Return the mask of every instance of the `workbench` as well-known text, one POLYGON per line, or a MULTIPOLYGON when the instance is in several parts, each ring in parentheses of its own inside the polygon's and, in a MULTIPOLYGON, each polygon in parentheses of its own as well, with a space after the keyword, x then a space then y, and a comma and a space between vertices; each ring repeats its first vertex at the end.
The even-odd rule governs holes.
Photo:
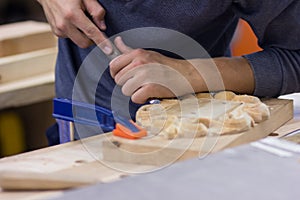
MULTIPOLYGON (((105 138, 105 134, 87 138, 82 140, 59 145, 46 148, 1 159, 0 162, 0 171, 5 170, 11 170, 42 173, 53 173, 65 175, 77 173, 79 177, 81 176, 85 178, 92 178, 102 183, 101 185, 105 185, 110 182, 119 182, 121 178, 126 186, 126 177, 132 175, 125 172, 112 169, 102 164, 95 155, 101 155, 101 141, 105 138)), ((10 200, 11 199, 43 199, 47 198, 58 197, 64 193, 64 191, 58 190, 52 191, 4 191, 0 192, 0 199, 10 200)), ((270 137, 280 137, 294 130, 299 129, 300 125, 299 104, 295 108, 295 115, 293 119, 277 130, 270 137)), ((135 169, 138 171, 150 171, 155 168, 155 166, 124 163, 114 163, 114 167, 119 165, 121 169, 135 169)), ((157 170, 158 172, 148 173, 147 176, 155 176, 159 171, 168 170, 169 166, 165 169, 157 170)), ((214 189, 218 192, 218 187, 214 189)), ((169 184, 173 184, 171 180, 169 184)), ((122 188, 118 188, 118 190, 122 190, 122 188)))

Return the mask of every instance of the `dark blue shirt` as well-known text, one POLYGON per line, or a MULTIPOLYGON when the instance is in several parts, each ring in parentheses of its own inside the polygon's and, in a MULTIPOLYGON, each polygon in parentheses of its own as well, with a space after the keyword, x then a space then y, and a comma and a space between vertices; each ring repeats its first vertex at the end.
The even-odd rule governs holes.
MULTIPOLYGON (((159 27, 174 30, 187 35, 196 41, 208 52, 211 57, 218 57, 228 55, 230 43, 239 18, 246 20, 251 26, 258 38, 259 45, 265 50, 244 56, 249 62, 253 70, 255 78, 255 88, 254 95, 267 97, 275 97, 285 93, 300 92, 300 0, 294 0, 181 0, 100 0, 101 5, 105 8, 106 12, 105 20, 107 25, 106 33, 109 37, 125 31, 143 27, 159 27)), ((85 58, 94 48, 81 49, 68 39, 59 39, 59 51, 56 68, 56 93, 57 97, 72 99, 74 82, 77 73, 85 58)), ((111 109, 111 94, 115 86, 114 80, 110 77, 108 69, 100 65, 107 65, 108 61, 103 58, 103 62, 96 60, 92 63, 99 63, 99 70, 104 70, 99 83, 97 78, 87 72, 81 77, 87 82, 80 85, 81 95, 88 99, 94 95, 96 104, 111 109), (89 84, 98 84, 97 91, 89 91, 89 84)), ((165 35, 145 39, 149 43, 154 42, 162 44, 171 42, 176 43, 172 38, 165 35)), ((139 106, 130 102, 129 108, 132 117, 139 106)), ((134 48, 144 48, 135 42, 131 43, 130 37, 124 41, 134 48)), ((101 53, 96 53, 100 58, 102 58, 101 53)), ((119 107, 123 107, 122 102, 119 107)))

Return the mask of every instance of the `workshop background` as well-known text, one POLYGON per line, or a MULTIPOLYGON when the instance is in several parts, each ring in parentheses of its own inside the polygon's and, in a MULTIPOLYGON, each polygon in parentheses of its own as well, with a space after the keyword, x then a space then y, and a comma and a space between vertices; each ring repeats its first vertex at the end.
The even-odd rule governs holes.
MULTIPOLYGON (((4 61, 11 59, 12 61, 14 55, 4 55, 10 50, 6 49, 2 53, 0 48, 0 152, 0 157, 11 155, 40 148, 47 146, 47 141, 45 135, 47 128, 53 124, 54 120, 52 117, 52 103, 53 93, 50 92, 47 96, 40 94, 41 90, 30 90, 35 91, 32 95, 43 96, 43 98, 37 99, 30 101, 26 101, 26 98, 22 103, 11 105, 8 101, 12 101, 12 98, 23 98, 21 97, 13 97, 9 100, 3 97, 12 91, 3 90, 3 87, 6 86, 1 77, 5 76, 5 70, 1 70, 1 67, 6 67, 4 61), (5 65, 1 66, 1 63, 5 65)), ((17 22, 22 22, 32 20, 42 22, 46 22, 45 16, 41 7, 35 0, 0 0, 0 46, 1 48, 1 27, 5 27, 5 25, 17 22)), ((248 24, 243 21, 241 21, 235 34, 232 44, 232 49, 233 55, 240 55, 261 49, 257 46, 257 40, 248 24)), ((13 94, 21 95, 23 93, 18 91, 13 94)), ((17 52, 17 54, 26 54, 29 52, 17 52)), ((40 49, 33 49, 31 52, 40 51, 40 49)), ((30 66, 20 66, 20 68, 28 67, 30 68, 30 66)), ((54 85, 52 82, 52 89, 54 92, 54 85)), ((55 63, 54 59, 51 63, 55 63)), ((44 67, 42 63, 40 67, 44 67)), ((22 73, 21 70, 17 73, 22 73)), ((22 26, 17 24, 16 24, 16 26, 22 26)), ((35 85, 34 87, 39 87, 35 85)))
MULTIPOLYGON (((0 115, 0 157, 40 148, 47 146, 47 141, 45 135, 45 131, 50 125, 54 123, 54 120, 51 115, 52 113, 52 98, 47 98, 49 99, 38 100, 33 103, 27 103, 26 101, 24 105, 22 102, 20 106, 16 105, 12 107, 1 106, 0 115)), ((2 26, 16 22, 21 22, 31 20, 42 22, 46 21, 42 8, 35 0, 0 0, 0 31, 2 26)), ((2 83, 1 77, 5 75, 0 73, 0 105, 8 105, 7 98, 4 98, 5 94, 1 94, 5 83, 2 83)), ((4 53, 0 51, 0 62, 2 64, 1 60, 5 61, 8 57, 13 58, 14 55, 4 56, 1 57, 4 53)), ((4 68, 6 64, 0 66, 0 67, 4 68)), ((20 71, 15 73, 22 73, 22 69, 20 71)), ((3 33, 0 32, 0 38, 3 33)), ((1 45, 3 41, 0 41, 0 47, 1 45)), ((28 66, 19 66, 23 68, 28 66)), ((5 52, 9 51, 7 48, 5 52)), ((4 69, 0 71, 3 73, 4 69)))

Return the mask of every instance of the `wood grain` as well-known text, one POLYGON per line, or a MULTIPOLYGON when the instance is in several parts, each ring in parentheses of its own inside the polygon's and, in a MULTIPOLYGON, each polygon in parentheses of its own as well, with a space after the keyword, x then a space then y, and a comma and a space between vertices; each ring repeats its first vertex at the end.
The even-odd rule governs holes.
MULTIPOLYGON (((123 178, 129 176, 129 173, 111 168, 96 160, 91 162, 85 163, 65 169, 49 173, 44 173, 20 171, 0 171, 0 187, 4 190, 61 190, 80 187, 92 184, 99 183, 106 183, 118 180, 123 178)), ((154 166, 146 165, 125 164, 119 163, 114 163, 115 166, 119 165, 120 166, 132 169, 143 170, 149 170, 155 167, 154 166)))
POLYGON ((0 58, 0 109, 11 107, 27 105, 51 99, 54 97, 54 72, 56 56, 57 52, 57 48, 48 48, 50 49, 45 49, 17 55, 0 58))
POLYGON ((271 115, 270 119, 254 127, 252 130, 234 135, 226 135, 218 137, 202 137, 191 141, 183 138, 174 140, 163 140, 160 138, 155 138, 140 140, 129 140, 115 137, 110 134, 99 135, 77 141, 11 157, 5 158, 0 160, 0 174, 9 170, 13 177, 13 172, 19 175, 14 178, 23 178, 24 182, 15 180, 10 186, 6 186, 2 182, 4 188, 43 189, 51 189, 51 185, 45 183, 57 180, 61 185, 55 189, 62 189, 70 187, 76 187, 82 184, 92 184, 96 182, 111 182, 127 176, 134 172, 139 173, 154 170, 175 162, 199 156, 204 156, 208 153, 216 152, 226 148, 231 147, 256 140, 265 137, 292 117, 292 101, 286 100, 271 99, 264 102, 271 107, 271 115), (26 181, 30 181, 31 187, 27 188, 23 185, 29 183, 26 181), (45 182, 44 186, 40 185, 41 180, 45 182), (19 173, 23 173, 22 177, 19 173), (12 173, 11 169, 14 169, 12 173))
POLYGON ((56 47, 57 40, 52 33, 49 24, 41 22, 29 21, 14 23, 9 24, 0 26, 0 57, 8 56, 23 53, 52 47, 56 47))
MULTIPOLYGON (((113 137, 108 133, 87 138, 82 140, 45 148, 34 151, 13 156, 0 159, 0 173, 6 171, 14 169, 16 172, 48 174, 60 174, 65 173, 69 176, 79 177, 83 175, 92 179, 96 178, 98 180, 102 182, 117 180, 129 174, 127 173, 114 170, 109 167, 103 168, 100 161, 102 158, 103 147, 102 145, 103 141, 107 142, 107 138, 113 137)), ((62 190, 46 191, 0 191, 0 199, 10 200, 15 199, 45 199, 62 194, 62 190)), ((275 104, 271 110, 271 120, 274 113, 285 119, 289 118, 291 112, 292 102, 290 101, 280 101, 280 104, 276 101, 272 103, 273 100, 269 100, 270 104, 275 104), (281 113, 283 106, 286 109, 287 113, 281 113)), ((281 136, 296 129, 300 126, 300 120, 292 120, 274 132, 281 136)), ((157 169, 157 167, 137 164, 123 163, 112 163, 119 168, 136 169, 140 171, 145 170, 157 169)), ((218 151, 217 147, 221 148, 223 142, 232 139, 232 135, 219 137, 218 144, 212 151, 218 151)), ((143 151, 141 147, 135 149, 143 151)), ((129 144, 130 149, 135 147, 129 144)), ((196 154, 191 156, 193 157, 198 155, 196 154)), ((280 127, 280 124, 275 125, 280 127)), ((267 134, 261 133, 263 135, 267 134)))
POLYGON ((5 83, 8 83, 26 78, 50 72, 54 73, 55 61, 56 60, 57 48, 53 47, 55 48, 44 49, 27 53, 19 54, 2 58, 0 58, 0 81, 1 85, 5 83))
POLYGON ((54 87, 54 73, 52 72, 43 74, 30 77, 20 80, 4 84, 0 84, 0 109, 12 107, 16 107, 36 103, 54 98, 55 94, 54 87))
POLYGON ((104 159, 110 161, 125 162, 141 164, 150 164, 160 166, 164 166, 179 160, 183 160, 194 157, 200 156, 204 156, 210 153, 217 152, 224 149, 251 142, 265 137, 277 129, 293 117, 293 102, 289 100, 270 99, 264 101, 270 108, 270 118, 256 125, 248 131, 232 135, 210 136, 202 137, 193 139, 183 138, 176 138, 172 140, 169 140, 158 137, 147 138, 139 140, 129 140, 112 136, 103 142, 103 155, 104 159))
POLYGON ((129 170, 146 171, 153 169, 155 167, 151 165, 141 165, 126 163, 119 163, 101 162, 101 141, 105 139, 107 135, 98 135, 78 141, 55 146, 35 151, 1 159, 0 162, 0 187, 5 190, 60 190, 77 187, 81 187, 87 185, 101 182, 104 183, 115 181, 130 175, 128 172, 129 170), (113 169, 111 166, 117 167, 113 169))

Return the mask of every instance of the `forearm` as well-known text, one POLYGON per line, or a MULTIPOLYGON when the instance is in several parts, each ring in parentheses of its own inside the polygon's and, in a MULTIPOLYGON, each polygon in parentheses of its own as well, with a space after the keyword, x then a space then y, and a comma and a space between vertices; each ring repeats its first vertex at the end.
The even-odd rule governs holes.
POLYGON ((255 86, 253 73, 249 63, 245 58, 241 57, 218 57, 220 58, 206 59, 196 59, 189 61, 193 66, 193 70, 191 65, 187 71, 194 71, 189 73, 190 75, 189 79, 195 91, 195 92, 212 91, 228 90, 233 91, 237 93, 241 93, 252 94, 255 86))
POLYGON ((226 90, 228 90, 233 91, 239 93, 252 94, 254 90, 255 85, 254 82, 254 76, 250 65, 246 59, 242 57, 223 57, 219 58, 215 58, 213 59, 219 71, 224 82, 225 91, 226 90))
MULTIPOLYGON (((233 57, 229 58, 223 57, 212 59, 219 72, 225 87, 220 86, 218 75, 207 75, 203 69, 202 76, 197 73, 192 73, 194 78, 191 78, 194 90, 197 92, 208 91, 228 90, 240 93, 253 94, 262 97, 276 97, 281 95, 300 91, 300 85, 299 81, 300 73, 300 50, 291 50, 279 48, 271 48, 242 57, 233 57), (205 77, 210 83, 209 85, 205 84, 205 77), (215 82, 211 81, 212 78, 215 82)), ((200 69, 204 66, 207 61, 203 61, 203 59, 196 59, 192 61, 193 65, 200 69)), ((206 65, 210 65, 207 62, 206 65)))

